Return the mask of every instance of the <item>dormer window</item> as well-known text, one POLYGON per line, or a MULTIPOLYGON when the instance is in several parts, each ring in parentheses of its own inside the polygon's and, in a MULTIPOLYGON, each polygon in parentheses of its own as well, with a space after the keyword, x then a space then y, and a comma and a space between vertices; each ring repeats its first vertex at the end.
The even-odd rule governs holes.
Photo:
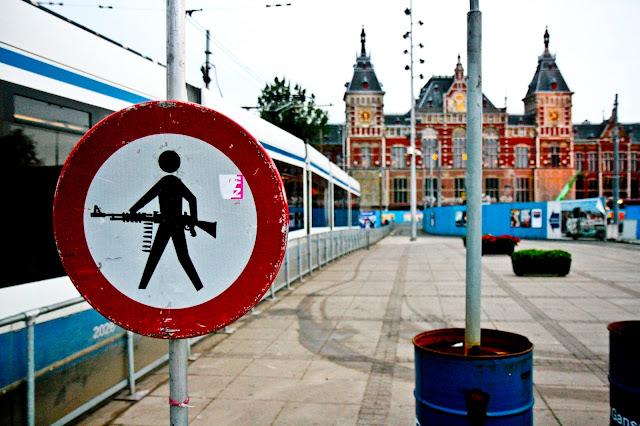
POLYGON ((362 88, 364 89, 368 89, 369 85, 368 82, 364 81, 362 84, 362 88))
POLYGON ((556 90, 557 88, 557 82, 555 78, 553 78, 551 82, 551 88, 552 90, 556 90))
POLYGON ((428 100, 428 106, 431 106, 429 107, 433 106, 433 99, 430 97, 428 100))

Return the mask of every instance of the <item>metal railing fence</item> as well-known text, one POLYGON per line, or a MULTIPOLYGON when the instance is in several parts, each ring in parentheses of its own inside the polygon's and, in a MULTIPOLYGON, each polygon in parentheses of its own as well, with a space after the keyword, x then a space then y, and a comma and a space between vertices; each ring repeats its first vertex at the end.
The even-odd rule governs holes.
MULTIPOLYGON (((297 281, 303 281, 303 277, 307 275, 312 276, 314 271, 331 262, 356 250, 366 248, 382 239, 392 231, 393 225, 380 228, 370 228, 364 229, 356 228, 331 230, 326 232, 310 234, 289 240, 282 267, 272 285, 262 300, 269 299, 274 300, 276 292, 285 289, 291 289, 291 284, 297 281)), ((86 302, 80 297, 15 315, 0 320, 0 328, 24 321, 26 330, 26 363, 27 367, 26 382, 26 409, 27 425, 32 426, 36 424, 36 404, 35 397, 36 381, 35 358, 35 325, 39 316, 86 302)), ((128 331, 120 333, 118 339, 126 338, 127 354, 127 378, 113 386, 54 422, 53 425, 63 425, 73 420, 127 387, 132 396, 136 395, 135 384, 136 380, 150 372, 168 360, 168 353, 135 372, 134 363, 134 333, 128 331)), ((206 336, 189 339, 190 346, 206 336)), ((221 331, 230 332, 229 328, 221 331)))

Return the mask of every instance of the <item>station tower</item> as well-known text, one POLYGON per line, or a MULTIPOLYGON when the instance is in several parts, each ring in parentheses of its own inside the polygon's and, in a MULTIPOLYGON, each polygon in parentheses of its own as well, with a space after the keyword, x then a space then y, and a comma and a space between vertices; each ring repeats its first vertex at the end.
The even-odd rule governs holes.
POLYGON ((347 168, 352 176, 361 183, 361 205, 362 209, 378 208, 388 205, 383 177, 385 144, 384 92, 374 70, 371 60, 371 55, 366 52, 366 34, 363 26, 360 37, 361 41, 361 51, 357 57, 351 82, 346 83, 346 91, 344 96, 345 108, 347 168))

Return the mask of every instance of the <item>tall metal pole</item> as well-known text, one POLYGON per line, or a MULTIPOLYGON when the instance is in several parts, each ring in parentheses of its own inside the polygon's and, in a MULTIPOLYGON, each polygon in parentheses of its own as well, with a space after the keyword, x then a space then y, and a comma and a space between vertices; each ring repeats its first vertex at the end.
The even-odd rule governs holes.
POLYGON ((613 216, 614 214, 613 222, 615 225, 619 225, 619 206, 618 201, 620 196, 619 185, 619 134, 617 113, 618 105, 618 95, 616 94, 614 103, 613 122, 614 127, 613 131, 614 147, 614 167, 613 190, 613 216))
MULTIPOLYGON (((167 0, 167 100, 186 101, 185 68, 185 0, 167 0)), ((169 344, 170 409, 170 424, 183 426, 188 424, 188 351, 188 339, 170 339, 169 344)))
POLYGON ((186 101, 185 71, 185 0, 167 0, 167 100, 186 101))
MULTIPOLYGON (((206 42, 205 59, 206 57, 205 64, 205 69, 207 77, 211 66, 210 63, 210 53, 211 55, 210 46, 210 30, 206 30, 206 42)), ((209 87, 210 79, 206 80, 205 81, 205 86, 208 90, 209 87)))
POLYGON ((430 176, 430 193, 429 206, 432 207, 434 206, 434 186, 433 167, 433 163, 437 160, 433 157, 437 154, 429 152, 431 153, 429 160, 430 176))
POLYGON ((471 0, 468 16, 467 38, 468 74, 467 95, 468 103, 467 126, 468 154, 466 182, 467 192, 467 245, 466 268, 466 310, 465 353, 471 353, 479 349, 481 341, 481 328, 480 324, 481 308, 481 275, 482 197, 482 106, 481 51, 481 13, 479 9, 479 0, 471 0))
POLYGON ((437 165, 438 185, 437 202, 437 206, 440 207, 441 206, 442 194, 442 181, 441 158, 441 142, 438 138, 437 143, 437 165))
POLYGON ((411 81, 410 85, 411 95, 411 113, 410 152, 410 200, 411 222, 411 241, 415 241, 417 237, 417 201, 416 178, 416 159, 415 146, 416 128, 414 88, 413 52, 413 29, 412 0, 410 0, 410 67, 411 81))

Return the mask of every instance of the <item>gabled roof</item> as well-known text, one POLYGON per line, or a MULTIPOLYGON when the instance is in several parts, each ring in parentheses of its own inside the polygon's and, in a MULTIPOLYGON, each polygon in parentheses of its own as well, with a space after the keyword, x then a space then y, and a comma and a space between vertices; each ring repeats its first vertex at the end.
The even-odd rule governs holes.
POLYGON ((528 87, 528 91, 525 98, 535 93, 540 92, 572 93, 565 81, 555 61, 556 57, 550 53, 548 48, 549 40, 549 36, 548 31, 545 31, 545 49, 542 55, 538 59, 538 63, 536 71, 532 80, 528 87))
POLYGON ((421 90, 416 102, 416 108, 429 111, 430 110, 443 110, 443 97, 449 90, 454 81, 454 77, 433 76, 421 90))
POLYGON ((385 117, 385 126, 410 126, 410 113, 406 113, 404 114, 385 114, 384 119, 385 117))
MULTIPOLYGON (((448 93, 454 81, 454 77, 442 76, 433 76, 422 89, 416 101, 416 108, 423 112, 434 112, 443 111, 444 107, 443 102, 443 98, 446 93, 448 93)), ((504 109, 497 108, 483 93, 483 112, 500 112, 504 109)))
POLYGON ((508 115, 508 125, 511 126, 535 126, 535 116, 532 114, 527 114, 525 115, 508 115))
POLYGON ((574 140, 583 140, 596 139, 600 138, 605 128, 609 121, 605 121, 599 124, 595 124, 587 123, 577 124, 573 126, 574 132, 574 140))
POLYGON ((360 54, 357 58, 354 67, 354 73, 351 82, 346 85, 347 88, 346 93, 362 92, 377 93, 384 93, 373 68, 370 55, 367 55, 365 47, 365 41, 366 35, 363 27, 361 34, 361 50, 360 54))
MULTIPOLYGON (((592 124, 588 122, 573 125, 575 140, 595 140, 601 138, 606 130, 610 123, 610 120, 606 120, 598 124, 592 124)), ((621 123, 620 125, 632 143, 640 143, 640 123, 633 123, 625 124, 621 123)))

